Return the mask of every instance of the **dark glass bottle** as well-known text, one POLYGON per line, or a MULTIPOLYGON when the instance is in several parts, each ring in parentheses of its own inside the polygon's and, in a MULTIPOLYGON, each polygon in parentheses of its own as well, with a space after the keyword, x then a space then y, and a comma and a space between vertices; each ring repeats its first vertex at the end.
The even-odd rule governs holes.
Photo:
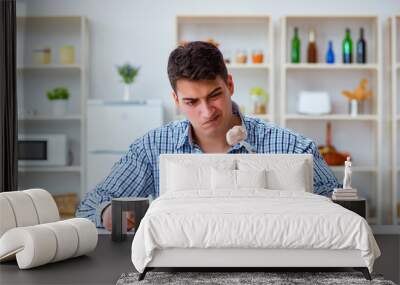
POLYGON ((317 47, 315 41, 315 32, 312 28, 309 32, 309 41, 307 51, 307 62, 310 63, 317 63, 317 47))
POLYGON ((333 43, 334 42, 330 41, 328 43, 328 49, 326 55, 326 63, 331 64, 335 63, 335 56, 333 48, 333 43))
POLYGON ((367 62, 366 51, 367 45, 366 47, 366 42, 364 38, 364 29, 362 28, 360 28, 360 37, 357 43, 356 52, 356 59, 357 63, 365 63, 367 62))
POLYGON ((291 42, 291 62, 294 63, 300 63, 301 59, 301 43, 300 39, 298 35, 298 29, 296 26, 294 29, 294 35, 291 42))
POLYGON ((350 29, 348 28, 347 27, 345 37, 343 41, 342 47, 343 55, 343 63, 347 64, 348 63, 352 63, 353 61, 352 55, 353 51, 353 45, 352 40, 350 34, 350 29))

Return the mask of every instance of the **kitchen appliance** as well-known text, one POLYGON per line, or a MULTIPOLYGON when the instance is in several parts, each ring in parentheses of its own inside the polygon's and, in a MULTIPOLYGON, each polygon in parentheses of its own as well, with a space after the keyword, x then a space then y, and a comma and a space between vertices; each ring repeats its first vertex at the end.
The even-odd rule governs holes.
POLYGON ((18 134, 18 162, 20 166, 63 166, 67 165, 68 148, 67 145, 67 136, 64 134, 18 134))

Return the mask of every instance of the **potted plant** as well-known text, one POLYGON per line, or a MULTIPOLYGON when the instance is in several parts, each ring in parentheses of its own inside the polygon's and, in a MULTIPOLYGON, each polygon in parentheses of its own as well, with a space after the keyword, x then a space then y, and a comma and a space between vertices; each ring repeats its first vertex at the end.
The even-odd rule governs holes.
POLYGON ((70 95, 70 94, 67 88, 63 87, 58 87, 47 92, 47 97, 52 103, 53 114, 57 116, 62 116, 66 114, 67 105, 67 101, 70 95))
POLYGON ((124 93, 123 99, 127 101, 130 100, 131 90, 130 92, 131 85, 134 81, 136 77, 138 74, 140 67, 135 67, 128 63, 125 64, 117 67, 118 72, 121 77, 124 84, 125 84, 124 93))
POLYGON ((346 97, 349 101, 349 112, 351 116, 357 116, 359 113, 359 107, 363 107, 362 106, 358 106, 363 103, 368 99, 373 96, 373 92, 371 90, 367 90, 368 80, 364 78, 360 81, 360 83, 359 84, 354 91, 350 91, 346 90, 342 91, 342 95, 346 97))
POLYGON ((269 100, 268 94, 263 88, 259 87, 254 87, 250 89, 250 93, 253 103, 253 113, 256 114, 266 114, 267 112, 267 108, 268 98, 269 100))

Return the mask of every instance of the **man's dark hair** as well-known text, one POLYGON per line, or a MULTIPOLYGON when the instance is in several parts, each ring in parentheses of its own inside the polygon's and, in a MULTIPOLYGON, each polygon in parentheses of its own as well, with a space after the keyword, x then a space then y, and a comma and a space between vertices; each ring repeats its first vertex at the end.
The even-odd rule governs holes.
POLYGON ((214 80, 219 75, 227 83, 227 69, 222 55, 219 49, 214 45, 210 43, 201 41, 195 41, 179 46, 171 52, 168 62, 168 75, 172 88, 176 93, 176 83, 178 79, 199 80, 214 80))

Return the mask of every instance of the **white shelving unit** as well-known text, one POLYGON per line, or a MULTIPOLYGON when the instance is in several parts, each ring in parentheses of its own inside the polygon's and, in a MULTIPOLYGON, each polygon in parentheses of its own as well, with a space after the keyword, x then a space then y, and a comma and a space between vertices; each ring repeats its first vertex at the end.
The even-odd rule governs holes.
MULTIPOLYGON (((176 42, 178 45, 180 41, 191 41, 200 40, 205 41, 211 38, 220 44, 219 47, 225 58, 229 58, 231 62, 227 64, 228 72, 233 75, 235 86, 235 92, 233 98, 245 112, 246 114, 270 121, 275 121, 275 107, 274 77, 273 24, 269 15, 178 15, 176 18, 176 42), (266 114, 252 114, 251 109, 252 105, 249 90, 253 87, 261 87, 269 93, 269 100, 266 114), (251 55, 253 50, 262 50, 264 57, 263 63, 252 64, 251 55), (238 50, 245 50, 247 53, 247 63, 241 64, 235 62, 235 55, 238 50)), ((178 113, 177 118, 181 117, 178 113)))
POLYGON ((300 70, 304 69, 315 70, 377 70, 378 68, 377 64, 356 64, 358 63, 350 64, 345 64, 337 63, 333 64, 319 63, 312 64, 304 63, 295 64, 291 63, 285 63, 284 67, 287 69, 294 70, 300 70))
MULTIPOLYGON (((348 151, 352 155, 353 165, 353 186, 359 189, 359 196, 364 196, 368 201, 368 219, 370 223, 382 223, 382 198, 383 194, 382 183, 381 156, 382 146, 382 52, 381 48, 382 44, 379 17, 374 15, 369 16, 351 15, 346 16, 325 15, 321 16, 309 15, 283 16, 281 24, 281 48, 282 52, 281 61, 281 96, 280 108, 282 126, 290 128, 315 139, 318 145, 325 145, 325 126, 329 120, 332 125, 333 143, 338 151, 348 151), (332 114, 314 116, 299 114, 297 110, 297 96, 299 92, 304 91, 327 91, 331 97, 332 114), (367 43, 367 64, 343 64, 341 50, 346 28, 350 28, 353 42, 353 59, 355 63, 355 49, 361 27, 364 28, 365 39, 367 43), (374 96, 365 103, 365 109, 356 116, 348 115, 348 100, 340 94, 344 90, 354 90, 362 78, 369 79, 368 89, 372 89, 374 96), (306 63, 306 55, 309 29, 314 29, 316 33, 316 41, 318 53, 318 63, 306 63), (291 49, 291 40, 293 36, 295 27, 298 27, 301 44, 301 63, 291 63, 290 55, 291 49), (329 40, 333 41, 335 60, 334 64, 325 64, 325 56, 329 40)), ((331 168, 341 181, 343 175, 343 166, 332 166, 331 168)))
POLYGON ((85 185, 86 160, 85 156, 86 140, 86 100, 88 96, 88 58, 89 38, 88 19, 82 16, 28 16, 24 17, 17 17, 17 71, 18 117, 19 133, 36 134, 42 133, 49 134, 61 133, 66 134, 69 154, 69 161, 68 165, 56 167, 19 166, 19 189, 32 188, 36 187, 45 188, 53 194, 75 193, 80 197, 85 185), (56 87, 67 87, 70 93, 66 115, 60 116, 53 115, 51 103, 47 98, 46 92, 56 87), (32 60, 33 50, 46 47, 51 47, 51 64, 35 65, 32 60), (75 64, 60 64, 59 48, 64 45, 73 45, 75 52, 75 64))
POLYGON ((398 145, 400 141, 399 133, 400 125, 400 82, 400 29, 400 15, 394 15, 389 20, 389 30, 390 42, 389 40, 390 54, 391 94, 392 100, 391 104, 392 108, 392 171, 392 211, 392 220, 393 224, 400 224, 400 186, 399 182, 400 174, 400 153, 398 149, 398 145))
POLYGON ((342 114, 320 115, 310 115, 292 114, 288 114, 283 118, 287 121, 292 120, 300 120, 329 121, 375 121, 379 118, 375 115, 361 115, 353 116, 342 114))
POLYGON ((38 65, 33 64, 29 65, 17 66, 17 71, 22 72, 22 71, 33 70, 54 70, 61 69, 65 70, 72 69, 82 69, 82 66, 78 64, 71 64, 67 65, 63 64, 54 64, 38 65))

